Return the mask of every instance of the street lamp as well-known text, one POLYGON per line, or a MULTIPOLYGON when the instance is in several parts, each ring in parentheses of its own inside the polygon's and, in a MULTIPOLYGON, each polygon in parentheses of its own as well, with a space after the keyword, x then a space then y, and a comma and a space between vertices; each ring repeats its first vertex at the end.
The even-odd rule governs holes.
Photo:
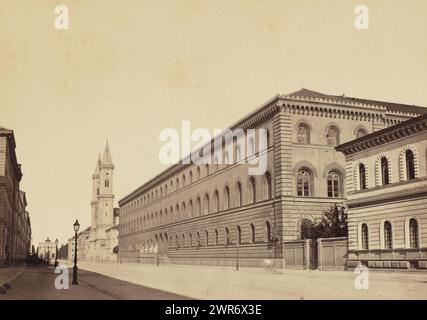
POLYGON ((77 276, 77 238, 80 225, 77 219, 73 225, 75 233, 75 245, 74 258, 73 275, 73 279, 72 284, 74 285, 78 285, 77 276))
POLYGON ((57 258, 58 254, 58 244, 59 242, 57 238, 55 241, 56 249, 55 256, 55 260, 54 267, 56 268, 58 266, 58 262, 57 258))

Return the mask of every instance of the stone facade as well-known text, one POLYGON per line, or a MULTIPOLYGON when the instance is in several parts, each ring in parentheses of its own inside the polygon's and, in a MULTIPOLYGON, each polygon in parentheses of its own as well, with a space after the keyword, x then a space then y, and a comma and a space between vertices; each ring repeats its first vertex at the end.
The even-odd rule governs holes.
POLYGON ((343 186, 346 177, 345 156, 335 150, 335 146, 408 119, 427 111, 422 108, 382 102, 327 95, 304 89, 292 94, 278 95, 230 127, 230 130, 267 129, 267 143, 266 148, 260 148, 256 139, 253 147, 246 140, 246 149, 255 148, 255 155, 249 155, 246 160, 264 155, 267 159, 267 171, 264 175, 250 176, 247 171, 251 164, 235 161, 241 146, 238 139, 233 140, 232 153, 227 156, 228 144, 213 139, 208 146, 215 152, 218 148, 222 150, 222 164, 201 165, 180 163, 172 166, 120 200, 120 219, 119 254, 121 259, 134 261, 147 254, 157 254, 160 260, 182 263, 231 265, 238 262, 243 265, 264 265, 266 261, 274 261, 283 266, 283 242, 300 239, 300 224, 303 219, 320 217, 333 203, 345 202, 347 189, 343 186), (232 164, 224 164, 229 156, 234 160, 232 164))
POLYGON ((17 161, 15 150, 16 146, 13 131, 5 128, 0 127, 0 264, 19 262, 25 260, 30 252, 31 240, 31 225, 29 215, 26 209, 27 203, 26 196, 24 192, 20 190, 20 182, 22 178, 21 166, 17 161))
POLYGON ((412 267, 427 268, 427 114, 393 126, 337 147, 346 157, 346 161, 349 225, 349 265, 353 267, 362 262, 370 267, 385 268, 407 268, 412 267))

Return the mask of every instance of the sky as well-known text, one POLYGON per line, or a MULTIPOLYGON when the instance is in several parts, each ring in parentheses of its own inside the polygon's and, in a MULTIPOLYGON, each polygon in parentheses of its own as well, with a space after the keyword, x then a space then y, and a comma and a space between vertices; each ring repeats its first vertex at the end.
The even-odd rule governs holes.
POLYGON ((73 232, 72 222, 78 219, 83 228, 90 225, 92 186, 91 176, 95 168, 98 152, 102 152, 108 138, 115 166, 113 186, 116 202, 167 167, 158 160, 160 147, 159 134, 165 128, 180 129, 182 120, 191 120, 191 128, 225 128, 278 93, 287 94, 303 87, 325 93, 427 106, 427 42, 425 38, 427 27, 427 1, 367 0, 363 1, 341 0, 203 0, 115 0, 2 0, 0 7, 0 125, 14 130, 17 145, 16 152, 24 173, 20 188, 26 191, 35 244, 49 237, 65 243, 73 232), (70 17, 68 30, 54 29, 55 7, 60 4, 67 6, 70 17), (365 3, 369 10, 369 30, 358 30, 353 26, 356 18, 355 6, 365 3))

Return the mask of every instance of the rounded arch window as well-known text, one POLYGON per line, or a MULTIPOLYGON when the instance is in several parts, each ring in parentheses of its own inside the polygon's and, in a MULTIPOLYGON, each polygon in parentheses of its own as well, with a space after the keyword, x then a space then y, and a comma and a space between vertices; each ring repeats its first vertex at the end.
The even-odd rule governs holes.
POLYGON ((368 134, 366 130, 364 128, 360 128, 356 130, 356 138, 359 138, 364 136, 368 134))
POLYGON ((297 176, 297 195, 303 197, 307 197, 311 196, 312 191, 311 180, 311 174, 309 170, 305 169, 302 169, 298 171, 297 176))
POLYGON ((392 249, 392 227, 390 222, 388 221, 387 220, 384 224, 384 245, 385 249, 392 249))
POLYGON ((340 197, 341 183, 341 178, 340 174, 335 171, 331 171, 328 173, 327 180, 327 187, 328 197, 331 198, 336 198, 340 197))
POLYGON ((335 126, 330 126, 327 130, 327 135, 326 133, 327 140, 327 144, 330 146, 335 146, 339 144, 339 131, 337 127, 335 126))
POLYGON ((298 143, 306 144, 310 144, 310 130, 309 126, 305 123, 301 123, 298 125, 297 134, 297 139, 298 143))

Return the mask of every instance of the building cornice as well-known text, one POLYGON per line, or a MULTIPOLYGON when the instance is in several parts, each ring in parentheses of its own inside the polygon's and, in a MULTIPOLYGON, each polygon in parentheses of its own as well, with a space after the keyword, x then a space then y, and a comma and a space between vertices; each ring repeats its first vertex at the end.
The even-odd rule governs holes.
POLYGON ((415 118, 406 121, 359 138, 340 145, 336 147, 336 150, 343 152, 346 156, 379 146, 387 143, 423 132, 427 132, 427 114, 422 116, 415 118))
MULTIPOLYGON (((385 115, 387 110, 386 106, 379 104, 369 104, 344 100, 299 97, 277 94, 257 108, 240 119, 229 127, 230 131, 240 128, 244 130, 255 127, 264 122, 275 114, 281 110, 295 114, 303 114, 322 117, 327 117, 339 119, 348 119, 362 121, 385 121, 385 115)), ((187 162, 191 154, 182 158, 179 163, 173 165, 151 179, 147 182, 119 200, 119 207, 132 200, 154 187, 165 182, 165 181, 182 170, 192 165, 190 164, 182 164, 187 162)), ((218 136, 217 135, 198 149, 202 149, 210 144, 212 149, 219 146, 214 144, 218 136)), ((415 116, 418 114, 413 114, 408 113, 407 116, 415 116)), ((388 114, 394 114, 392 111, 388 114)))

